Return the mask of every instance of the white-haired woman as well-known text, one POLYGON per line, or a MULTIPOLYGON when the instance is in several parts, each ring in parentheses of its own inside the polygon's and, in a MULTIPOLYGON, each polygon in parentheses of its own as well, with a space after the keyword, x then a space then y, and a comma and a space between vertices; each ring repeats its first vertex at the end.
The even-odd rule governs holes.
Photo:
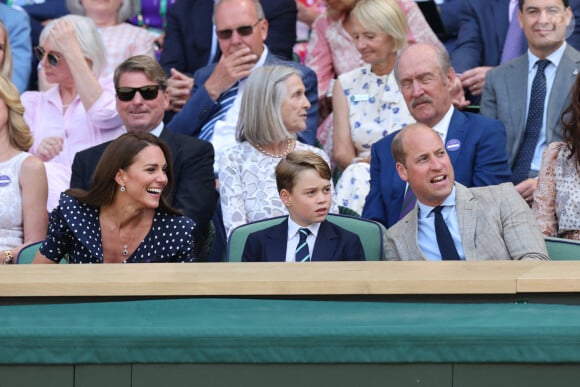
MULTIPOLYGON (((245 84, 236 131, 236 136, 240 144, 225 150, 219 162, 220 196, 224 226, 228 235, 237 226, 258 220, 288 214, 279 196, 275 178, 275 168, 279 161, 293 150, 310 150, 320 155, 329 163, 329 158, 323 150, 296 141, 296 134, 306 129, 307 111, 311 105, 305 95, 305 87, 298 72, 293 68, 282 66, 265 66, 252 72, 245 84)), ((337 212, 337 206, 333 204, 330 212, 337 212)))
POLYGON ((106 61, 105 47, 93 21, 87 17, 68 15, 50 22, 40 35, 40 45, 35 48, 35 54, 39 60, 48 82, 54 85, 49 90, 22 93, 22 101, 26 111, 24 117, 34 136, 34 143, 30 151, 45 162, 49 184, 49 197, 47 207, 49 211, 57 204, 60 193, 69 187, 72 162, 76 152, 115 138, 123 132, 122 122, 117 112, 114 89, 111 78, 98 78, 103 72, 106 61))

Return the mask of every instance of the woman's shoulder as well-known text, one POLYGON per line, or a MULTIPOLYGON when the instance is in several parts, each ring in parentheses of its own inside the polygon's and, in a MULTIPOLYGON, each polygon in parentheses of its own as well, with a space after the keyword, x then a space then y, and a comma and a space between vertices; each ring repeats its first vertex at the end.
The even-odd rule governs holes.
POLYGON ((155 214, 154 222, 161 225, 165 225, 165 227, 169 228, 187 230, 192 230, 196 227, 196 223, 190 218, 186 216, 180 215, 171 214, 161 209, 158 209, 155 214))

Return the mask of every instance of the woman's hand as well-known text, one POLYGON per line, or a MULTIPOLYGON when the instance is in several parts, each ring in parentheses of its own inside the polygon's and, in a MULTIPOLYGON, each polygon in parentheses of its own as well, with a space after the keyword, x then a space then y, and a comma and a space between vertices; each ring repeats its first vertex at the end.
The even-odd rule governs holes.
POLYGON ((42 160, 46 162, 52 159, 62 152, 63 148, 63 138, 59 137, 48 137, 43 139, 37 149, 36 155, 42 160))
POLYGON ((59 20, 54 26, 50 33, 49 37, 54 51, 61 53, 67 59, 74 55, 80 55, 81 59, 83 57, 77 37, 75 29, 69 21, 65 20, 59 20))

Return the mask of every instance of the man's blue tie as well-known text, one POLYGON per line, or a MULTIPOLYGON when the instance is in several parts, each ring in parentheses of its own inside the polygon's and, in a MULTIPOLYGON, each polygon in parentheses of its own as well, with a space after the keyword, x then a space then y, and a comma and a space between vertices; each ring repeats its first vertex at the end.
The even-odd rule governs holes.
POLYGON ((239 82, 236 82, 232 87, 221 95, 218 100, 219 106, 218 110, 211 116, 209 120, 202 128, 197 138, 207 141, 211 141, 213 135, 214 127, 217 121, 224 119, 228 111, 232 106, 237 94, 239 86, 239 82))
POLYGON ((301 262, 310 261, 311 259, 307 242, 307 238, 310 233, 310 230, 306 228, 299 228, 299 236, 300 238, 297 247, 295 255, 295 262, 301 262))
POLYGON ((409 185, 407 183, 407 190, 404 196, 403 201, 401 208, 399 217, 398 219, 400 220, 406 216, 414 207, 416 203, 416 197, 413 191, 409 185))
POLYGON ((526 127, 523 141, 512 168, 512 180, 515 185, 528 178, 533 157, 539 136, 543 121, 544 105, 546 94, 546 78, 544 72, 545 68, 550 64, 549 60, 544 59, 536 61, 537 67, 537 71, 532 84, 526 127))
POLYGON ((451 234, 443 217, 441 212, 444 207, 442 206, 438 206, 433 209, 433 213, 435 214, 435 227, 436 237, 440 252, 443 260, 460 260, 460 258, 452 238, 451 234))

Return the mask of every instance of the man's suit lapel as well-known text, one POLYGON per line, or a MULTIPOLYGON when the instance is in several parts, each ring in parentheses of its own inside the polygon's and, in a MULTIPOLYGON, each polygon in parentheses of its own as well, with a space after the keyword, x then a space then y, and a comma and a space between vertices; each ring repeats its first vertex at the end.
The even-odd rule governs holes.
POLYGON ((264 244, 265 256, 268 257, 268 261, 275 262, 285 262, 288 234, 288 223, 287 218, 279 224, 271 228, 266 234, 266 239, 264 244))
POLYGON ((312 261, 327 260, 335 255, 335 249, 338 244, 336 240, 337 236, 333 229, 328 221, 325 221, 321 223, 312 255, 312 261))
POLYGON ((401 221, 405 223, 405 227, 401 230, 405 233, 398 238, 403 244, 401 247, 401 254, 408 257, 412 260, 426 260, 426 259, 418 245, 418 206, 416 203, 415 206, 401 221))
POLYGON ((468 189, 459 183, 455 183, 456 191, 456 209, 461 237, 461 241, 463 248, 466 260, 475 259, 476 254, 475 241, 475 232, 477 225, 476 202, 475 198, 468 189))
POLYGON ((546 137, 547 143, 554 141, 553 134, 559 125, 560 116, 566 106, 570 92, 566 92, 573 84, 580 68, 580 55, 571 48, 571 46, 567 45, 558 67, 550 95, 548 107, 546 129, 546 137))
POLYGON ((450 121, 445 141, 445 146, 449 156, 452 165, 456 165, 456 161, 461 149, 464 144, 464 140, 468 129, 466 123, 467 121, 464 114, 458 110, 455 109, 450 121), (459 142, 459 148, 453 149, 449 150, 448 145, 452 145, 456 143, 455 140, 459 142))
POLYGON ((513 155, 517 155, 525 133, 527 106, 528 64, 528 58, 527 53, 507 64, 509 71, 507 71, 505 81, 507 86, 508 101, 512 101, 512 109, 513 113, 510 117, 510 122, 506 124, 506 128, 513 128, 515 136, 513 145, 513 149, 509 153, 513 155))

